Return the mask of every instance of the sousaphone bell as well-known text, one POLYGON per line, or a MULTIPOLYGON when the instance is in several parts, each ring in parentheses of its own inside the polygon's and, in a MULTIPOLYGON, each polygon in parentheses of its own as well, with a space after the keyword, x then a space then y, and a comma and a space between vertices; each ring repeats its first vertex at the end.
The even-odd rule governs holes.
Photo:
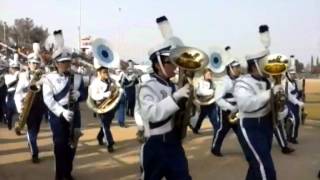
MULTIPOLYGON (((116 53, 112 47, 106 40, 99 38, 92 42, 92 51, 94 58, 94 68, 97 69, 101 67, 114 68, 118 67, 120 62, 118 54, 116 53)), ((89 87, 89 94, 87 99, 87 103, 88 107, 98 114, 102 114, 108 112, 116 107, 117 103, 118 104, 123 93, 123 90, 117 85, 115 81, 111 79, 111 82, 112 80, 110 91, 111 89, 111 96, 108 98, 100 102, 96 102, 91 98, 90 94, 92 93, 90 89, 89 87)), ((109 79, 111 78, 109 75, 109 79)))

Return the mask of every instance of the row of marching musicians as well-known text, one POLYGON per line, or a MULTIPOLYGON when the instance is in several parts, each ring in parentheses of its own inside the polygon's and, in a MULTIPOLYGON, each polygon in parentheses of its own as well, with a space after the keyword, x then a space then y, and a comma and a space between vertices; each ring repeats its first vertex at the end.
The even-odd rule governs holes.
MULTIPOLYGON (((9 73, 4 76, 5 82, 7 89, 5 104, 5 118, 8 122, 8 129, 12 128, 12 121, 15 111, 19 112, 19 117, 15 129, 16 134, 20 135, 26 123, 27 126, 27 137, 28 143, 32 156, 32 163, 39 163, 39 152, 37 142, 37 138, 43 116, 47 116, 53 136, 55 163, 55 179, 73 179, 71 172, 73 168, 73 161, 80 136, 82 136, 81 127, 81 115, 79 107, 79 103, 87 98, 87 91, 85 87, 84 79, 81 74, 75 73, 71 70, 71 66, 73 58, 71 51, 64 46, 62 31, 60 30, 54 32, 55 41, 53 45, 52 57, 52 63, 55 67, 55 71, 44 73, 44 69, 40 67, 41 61, 42 63, 39 44, 34 44, 34 52, 28 55, 27 66, 27 71, 19 72, 20 66, 16 56, 9 64, 9 73)), ((105 143, 109 152, 113 152, 113 147, 114 141, 110 129, 111 122, 114 117, 115 112, 123 95, 122 89, 120 87, 121 82, 126 85, 130 85, 130 81, 125 78, 121 78, 119 83, 112 79, 109 74, 109 66, 113 63, 104 62, 104 58, 99 56, 94 58, 94 67, 97 76, 91 83, 88 89, 90 96, 88 100, 93 100, 95 108, 99 105, 106 99, 112 99, 112 101, 108 101, 107 105, 112 105, 102 113, 100 108, 97 111, 101 125, 101 129, 97 137, 100 145, 105 143), (120 91, 114 100, 114 88, 120 91)), ((117 56, 106 46, 105 52, 98 52, 104 55, 109 54, 109 56, 117 56)), ((124 123, 124 114, 119 124, 124 123)), ((133 115, 132 106, 130 112, 133 115)), ((119 63, 119 61, 115 61, 114 63, 119 63)), ((105 44, 97 44, 100 46, 105 44)))
MULTIPOLYGON (((200 97, 215 94, 216 103, 206 105, 202 105, 198 121, 192 129, 196 134, 199 130, 203 119, 208 115, 215 131, 211 150, 214 155, 221 156, 221 144, 230 127, 234 130, 249 164, 247 179, 276 179, 276 174, 271 155, 271 147, 273 132, 278 137, 284 153, 289 153, 294 151, 287 146, 285 133, 281 119, 291 115, 292 125, 289 135, 291 142, 297 143, 297 131, 299 124, 299 114, 295 111, 302 107, 303 103, 297 99, 297 87, 293 79, 289 79, 286 89, 288 93, 288 108, 273 109, 270 103, 283 89, 280 84, 271 84, 260 65, 266 58, 279 62, 285 57, 281 56, 274 57, 269 56, 268 43, 263 51, 246 57, 248 74, 240 76, 240 63, 234 58, 228 59, 223 68, 227 73, 221 87, 216 89, 214 83, 210 80, 213 76, 210 69, 204 71, 203 77, 195 91, 200 97), (236 116, 240 117, 237 124, 230 124, 228 120, 230 116, 236 116)), ((182 67, 183 62, 190 60, 200 59, 200 63, 206 59, 211 63, 215 62, 199 51, 187 51, 181 42, 174 40, 170 37, 161 45, 150 51, 149 58, 152 63, 153 74, 142 76, 137 88, 136 111, 140 116, 142 127, 140 127, 144 132, 145 141, 141 149, 141 160, 142 176, 146 179, 160 179, 164 176, 168 179, 191 179, 188 168, 187 160, 182 145, 182 140, 186 128, 185 122, 189 117, 192 107, 184 104, 190 104, 190 97, 194 96, 189 84, 185 82, 177 86, 169 80, 176 75, 176 68, 183 69, 185 74, 180 74, 179 79, 190 74, 188 67, 182 67), (179 56, 174 58, 175 52, 178 52, 179 56)), ((71 175, 73 161, 79 137, 83 134, 80 129, 81 121, 79 102, 85 99, 85 90, 82 77, 77 74, 70 73, 71 53, 62 46, 57 45, 52 57, 56 67, 56 71, 41 76, 37 70, 40 62, 37 53, 30 54, 28 61, 29 71, 20 75, 14 98, 18 111, 23 115, 28 114, 26 122, 28 126, 28 140, 35 162, 38 158, 38 152, 36 140, 44 107, 48 107, 48 118, 53 135, 55 161, 56 179, 73 179, 71 175), (22 106, 27 98, 29 103, 22 106)), ((116 54, 106 46, 101 48, 102 43, 96 43, 100 47, 92 50, 97 50, 94 62, 94 66, 97 72, 97 77, 89 87, 89 105, 98 114, 102 128, 99 136, 105 137, 107 147, 109 152, 113 151, 114 141, 110 129, 110 125, 115 113, 115 107, 120 100, 122 92, 115 81, 110 78, 109 70, 113 66, 110 60, 117 59, 116 54)), ((260 30, 262 34, 268 33, 268 28, 264 26, 260 30)), ((160 18, 159 23, 166 23, 166 18, 160 18)), ((289 72, 287 78, 293 78, 289 72)))
MULTIPOLYGON (((221 156, 221 146, 227 132, 232 128, 238 139, 249 166, 246 179, 251 180, 272 180, 276 179, 276 172, 271 154, 272 140, 274 134, 284 154, 292 153, 295 149, 289 148, 287 141, 297 145, 298 130, 300 122, 300 114, 304 104, 300 98, 295 77, 295 70, 288 66, 288 58, 279 54, 270 54, 269 45, 270 47, 269 27, 265 25, 260 26, 259 30, 264 48, 260 52, 246 56, 247 74, 241 75, 241 68, 239 60, 227 52, 225 58, 208 57, 201 51, 194 48, 185 47, 179 39, 171 34, 172 30, 168 28, 168 21, 166 17, 156 19, 166 41, 149 52, 154 72, 139 85, 137 96, 137 110, 143 115, 142 120, 146 141, 141 148, 141 158, 142 179, 160 179, 164 177, 168 179, 191 179, 189 172, 187 159, 182 144, 182 139, 185 135, 184 129, 186 124, 180 121, 188 121, 194 109, 190 108, 190 101, 199 96, 210 96, 214 94, 215 102, 201 105, 200 114, 190 126, 194 133, 198 133, 204 118, 208 116, 214 130, 211 152, 217 156, 221 156), (180 84, 180 80, 186 76, 193 77, 191 71, 197 71, 205 60, 215 68, 216 64, 221 64, 221 60, 225 61, 222 68, 226 73, 222 83, 216 89, 212 80, 213 74, 211 70, 207 69, 203 71, 203 77, 195 87, 188 80, 180 84), (178 88, 170 80, 176 75, 175 71, 178 66, 179 74, 178 88), (282 80, 284 74, 287 80, 284 86, 282 80), (289 124, 288 132, 285 129, 285 123, 289 124)), ((226 50, 230 50, 230 46, 226 50)))

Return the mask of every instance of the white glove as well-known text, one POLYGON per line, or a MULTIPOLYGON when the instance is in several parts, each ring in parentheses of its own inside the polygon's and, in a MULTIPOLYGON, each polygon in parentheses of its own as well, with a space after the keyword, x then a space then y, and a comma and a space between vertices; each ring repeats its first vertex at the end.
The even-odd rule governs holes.
POLYGON ((72 111, 68 110, 64 109, 66 110, 63 110, 62 115, 68 123, 69 122, 72 120, 74 113, 72 111))
POLYGON ((80 92, 77 90, 73 90, 71 95, 74 100, 78 100, 78 99, 80 96, 80 92))
POLYGON ((191 85, 187 84, 185 85, 181 88, 177 90, 177 91, 173 93, 173 98, 177 101, 178 101, 182 98, 186 98, 189 97, 190 93, 190 86, 191 85))
POLYGON ((109 98, 111 96, 111 92, 109 91, 108 91, 103 94, 103 98, 109 98))
POLYGON ((286 106, 285 109, 282 111, 281 112, 279 111, 277 115, 278 120, 282 120, 281 121, 285 119, 285 118, 288 114, 288 109, 286 106))
POLYGON ((273 89, 274 94, 278 94, 276 93, 283 91, 283 89, 281 85, 275 85, 273 88, 273 89))
POLYGON ((232 113, 236 113, 238 110, 236 106, 232 106, 232 108, 230 108, 230 112, 232 113))
POLYGON ((300 108, 304 107, 304 103, 301 101, 299 101, 298 104, 300 108))

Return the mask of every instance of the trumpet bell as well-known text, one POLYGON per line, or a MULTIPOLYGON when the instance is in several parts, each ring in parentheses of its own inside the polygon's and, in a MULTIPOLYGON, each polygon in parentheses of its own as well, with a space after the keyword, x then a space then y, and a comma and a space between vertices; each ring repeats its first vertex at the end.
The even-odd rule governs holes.
POLYGON ((191 71, 197 71, 207 66, 209 59, 207 54, 200 50, 196 48, 190 47, 178 47, 174 49, 170 52, 169 60, 170 58, 171 62, 180 68, 184 70, 191 71))

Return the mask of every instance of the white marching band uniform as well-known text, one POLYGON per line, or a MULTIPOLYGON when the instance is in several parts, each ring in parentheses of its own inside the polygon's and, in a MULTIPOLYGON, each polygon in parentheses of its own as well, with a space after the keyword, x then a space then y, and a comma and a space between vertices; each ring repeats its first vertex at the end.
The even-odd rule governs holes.
POLYGON ((217 105, 223 110, 226 111, 230 111, 233 113, 237 112, 238 108, 237 107, 234 103, 236 103, 235 99, 234 97, 224 98, 223 97, 227 94, 231 94, 233 93, 235 81, 230 78, 230 77, 226 75, 223 79, 222 85, 217 87, 215 95, 217 105))
MULTIPOLYGON (((139 131, 144 131, 144 126, 142 118, 143 114, 141 114, 140 107, 137 102, 139 101, 136 101, 134 116, 134 119, 136 124, 139 131)), ((136 86, 136 99, 140 98, 137 96, 139 95, 138 90, 142 87, 140 86, 150 80, 150 74, 144 74, 139 78, 139 82, 136 86)))
MULTIPOLYGON (((160 83, 153 77, 147 81, 141 84, 139 92, 139 105, 140 113, 143 115, 145 134, 146 137, 150 137, 152 135, 157 135, 164 134, 173 130, 173 121, 171 120, 167 121, 165 124, 158 128, 150 129, 149 123, 155 123, 163 121, 171 117, 171 115, 179 109, 178 105, 176 103, 173 99, 171 95, 172 93, 172 89, 169 84, 164 84, 160 83)), ((166 82, 163 80, 164 83, 166 82)))
MULTIPOLYGON (((19 79, 19 73, 20 73, 18 69, 20 66, 18 62, 16 61, 12 61, 9 63, 9 67, 12 68, 17 68, 17 69, 12 75, 12 72, 4 75, 4 81, 7 88, 7 93, 2 93, 4 94, 1 96, 5 96, 5 100, 4 101, 5 105, 3 109, 5 109, 5 113, 4 113, 6 121, 7 121, 8 129, 11 130, 12 128, 12 120, 13 116, 16 112, 16 106, 14 100, 14 96, 19 79)), ((2 104, 4 102, 1 102, 1 106, 2 104)))
POLYGON ((21 72, 17 71, 13 74, 5 74, 4 76, 5 84, 7 87, 7 92, 10 93, 15 92, 16 88, 16 86, 18 84, 15 84, 19 78, 19 73, 21 72), (14 83, 15 85, 13 85, 14 83))
POLYGON ((199 81, 198 86, 196 90, 196 94, 200 96, 210 96, 214 94, 214 90, 212 86, 214 86, 212 82, 212 85, 210 82, 203 79, 202 79, 200 80, 199 81))
MULTIPOLYGON (((43 87, 43 91, 44 101, 51 112, 52 112, 57 116, 59 117, 63 112, 67 111, 63 106, 67 105, 69 101, 69 93, 71 92, 66 93, 66 95, 59 100, 58 101, 54 99, 54 95, 56 95, 63 90, 63 88, 67 85, 69 78, 69 77, 62 74, 59 74, 55 71, 47 74, 44 80, 43 87)), ((82 83, 82 76, 78 74, 74 74, 74 85, 73 83, 74 89, 75 99, 77 100, 80 96, 79 88, 82 83)))

